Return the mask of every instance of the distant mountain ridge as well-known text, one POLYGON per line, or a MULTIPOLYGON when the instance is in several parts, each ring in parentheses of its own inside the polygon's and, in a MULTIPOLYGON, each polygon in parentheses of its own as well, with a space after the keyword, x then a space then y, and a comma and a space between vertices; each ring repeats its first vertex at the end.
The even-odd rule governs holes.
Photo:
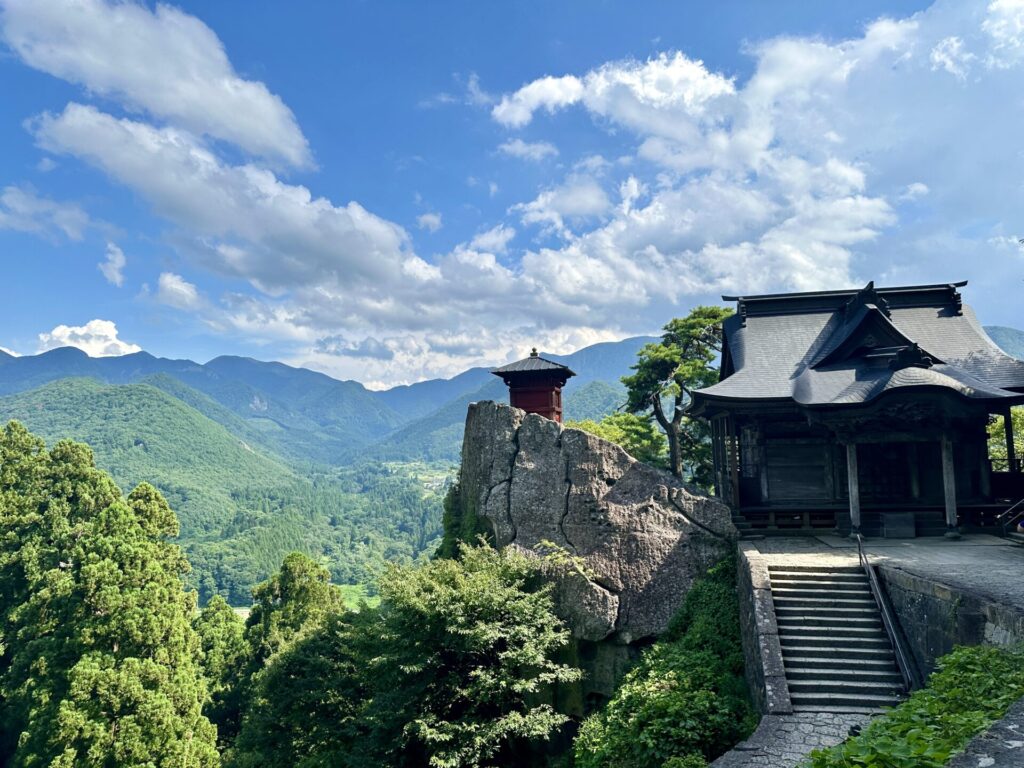
POLYGON ((1019 359, 1024 359, 1024 331, 1013 328, 1002 326, 985 326, 985 330, 993 341, 1008 354, 1019 359))

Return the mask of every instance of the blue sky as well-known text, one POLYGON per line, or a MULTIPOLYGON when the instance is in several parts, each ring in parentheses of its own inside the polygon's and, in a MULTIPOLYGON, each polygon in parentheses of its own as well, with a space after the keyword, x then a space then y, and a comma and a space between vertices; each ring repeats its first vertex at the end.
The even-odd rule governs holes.
POLYGON ((202 360, 224 353, 276 359, 381 386, 456 373, 469 365, 501 363, 537 345, 556 352, 657 329, 671 317, 723 294, 971 279, 967 296, 985 323, 1019 326, 1024 198, 1024 0, 881 3, 480 2, 192 3, 162 5, 80 0, 0 0, 0 243, 6 287, 0 309, 0 347, 23 355, 70 343, 97 355, 135 351, 202 360))

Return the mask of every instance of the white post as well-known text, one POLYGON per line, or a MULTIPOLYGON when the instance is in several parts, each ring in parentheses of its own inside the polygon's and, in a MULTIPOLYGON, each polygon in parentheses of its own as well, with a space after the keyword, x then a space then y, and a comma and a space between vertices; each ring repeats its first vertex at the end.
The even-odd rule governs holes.
POLYGON ((954 539, 961 537, 957 525, 957 506, 954 456, 953 445, 948 435, 943 435, 941 442, 941 449, 946 520, 947 526, 946 538, 954 539))
POLYGON ((861 519, 860 510, 859 485, 857 454, 857 448, 856 443, 846 443, 846 454, 847 460, 849 505, 851 529, 851 536, 860 532, 861 519))

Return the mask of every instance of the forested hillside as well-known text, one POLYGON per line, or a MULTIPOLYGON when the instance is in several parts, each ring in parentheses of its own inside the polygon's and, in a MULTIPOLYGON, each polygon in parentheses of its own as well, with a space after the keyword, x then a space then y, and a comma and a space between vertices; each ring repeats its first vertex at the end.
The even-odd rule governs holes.
MULTIPOLYGON (((505 386, 486 369, 471 369, 451 379, 427 381, 378 393, 304 369, 225 356, 202 365, 186 360, 165 360, 145 353, 94 359, 67 347, 31 357, 0 356, 0 423, 16 418, 51 444, 65 436, 92 445, 98 462, 127 491, 143 480, 151 482, 166 496, 182 522, 180 541, 194 567, 190 579, 204 602, 218 592, 235 605, 248 605, 251 586, 269 575, 288 551, 301 551, 322 561, 338 584, 368 584, 386 561, 411 562, 432 552, 440 532, 441 502, 459 456, 466 407, 471 401, 506 398, 505 386)), ((596 419, 617 409, 625 398, 619 378, 628 368, 646 337, 594 346, 558 359, 578 371, 565 391, 567 418, 596 419)))

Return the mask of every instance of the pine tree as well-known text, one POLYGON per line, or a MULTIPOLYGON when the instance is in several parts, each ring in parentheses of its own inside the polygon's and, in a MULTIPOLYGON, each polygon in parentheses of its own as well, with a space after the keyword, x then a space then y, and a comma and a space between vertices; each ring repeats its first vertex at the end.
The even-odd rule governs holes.
POLYGON ((4 586, 0 614, 4 649, 0 669, 0 704, 7 761, 13 766, 143 766, 198 768, 217 765, 216 729, 200 712, 208 694, 200 666, 200 643, 190 623, 196 599, 182 587, 188 563, 170 539, 177 535, 177 519, 155 488, 143 483, 125 499, 110 477, 96 468, 87 446, 62 441, 48 451, 19 425, 11 423, 0 438, 0 583, 4 586))

